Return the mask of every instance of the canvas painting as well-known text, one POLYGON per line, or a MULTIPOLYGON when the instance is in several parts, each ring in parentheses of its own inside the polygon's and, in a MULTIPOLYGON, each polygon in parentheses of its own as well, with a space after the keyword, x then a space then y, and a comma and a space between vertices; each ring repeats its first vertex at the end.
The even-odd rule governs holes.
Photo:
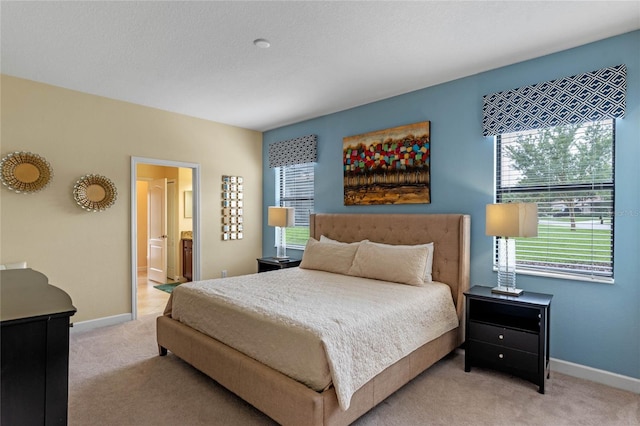
POLYGON ((430 203, 430 121, 416 123, 343 138, 344 205, 409 204, 430 203))

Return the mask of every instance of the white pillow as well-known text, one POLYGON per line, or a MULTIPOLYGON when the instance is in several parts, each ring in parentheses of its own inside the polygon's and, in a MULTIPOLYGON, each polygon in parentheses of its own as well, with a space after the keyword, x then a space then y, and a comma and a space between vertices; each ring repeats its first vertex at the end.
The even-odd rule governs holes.
POLYGON ((0 265, 0 270, 13 269, 23 269, 27 268, 27 263, 26 261, 22 261, 20 262, 8 263, 0 265))
POLYGON ((343 242, 336 240, 330 238, 323 235, 322 234, 319 241, 324 243, 343 244, 359 244, 364 241, 369 241, 367 240, 363 240, 359 242, 349 243, 343 242))
POLYGON ((419 286, 424 284, 424 276, 429 250, 425 245, 417 246, 397 246, 367 242, 363 242, 358 249, 353 260, 353 263, 349 271, 349 275, 419 286))
POLYGON ((424 283, 428 283, 432 282, 432 268, 433 260, 434 246, 433 242, 425 244, 417 245, 392 245, 380 243, 371 242, 371 244, 396 248, 399 249, 411 248, 422 247, 426 247, 428 251, 427 259, 423 276, 424 283))
POLYGON ((305 248, 300 266, 300 268, 326 271, 346 275, 351 267, 355 255, 359 247, 360 243, 346 244, 340 244, 321 242, 309 237, 305 248))

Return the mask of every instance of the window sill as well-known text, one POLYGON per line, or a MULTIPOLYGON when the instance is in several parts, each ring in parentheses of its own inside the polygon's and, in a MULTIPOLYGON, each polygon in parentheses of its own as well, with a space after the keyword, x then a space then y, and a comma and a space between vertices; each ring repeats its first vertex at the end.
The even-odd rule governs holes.
MULTIPOLYGON (((614 284, 615 282, 613 278, 601 277, 594 276, 590 277, 589 276, 568 274, 558 273, 539 271, 534 271, 523 269, 516 269, 516 275, 523 275, 543 277, 549 278, 569 280, 575 281, 579 281, 587 283, 614 284)), ((497 268, 494 266, 492 271, 497 272, 497 268)))

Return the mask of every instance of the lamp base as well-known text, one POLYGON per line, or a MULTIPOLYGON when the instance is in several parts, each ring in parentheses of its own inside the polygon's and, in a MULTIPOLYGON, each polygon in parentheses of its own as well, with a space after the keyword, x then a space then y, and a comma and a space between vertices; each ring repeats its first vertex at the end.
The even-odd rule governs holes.
POLYGON ((501 286, 497 286, 491 289, 492 294, 493 293, 514 296, 520 296, 523 292, 524 290, 522 289, 510 287, 501 286))
POLYGON ((290 258, 288 257, 286 251, 286 247, 283 243, 283 238, 284 229, 280 227, 279 237, 280 239, 278 244, 277 245, 276 250, 276 254, 275 258, 278 260, 284 260, 290 258))

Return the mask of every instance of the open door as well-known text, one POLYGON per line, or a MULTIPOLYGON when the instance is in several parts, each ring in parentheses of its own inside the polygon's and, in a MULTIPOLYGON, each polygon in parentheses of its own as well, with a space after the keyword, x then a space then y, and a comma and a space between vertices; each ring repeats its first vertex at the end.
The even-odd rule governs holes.
POLYGON ((167 179, 163 178, 149 182, 148 190, 149 202, 149 219, 147 276, 148 279, 159 283, 165 283, 167 280, 167 218, 166 214, 167 210, 167 179))
MULTIPOLYGON (((138 274, 145 274, 145 287, 151 287, 151 290, 157 293, 162 293, 149 284, 155 281, 147 281, 154 273, 153 268, 162 271, 163 267, 154 265, 155 260, 169 259, 165 254, 159 254, 150 259, 150 254, 156 251, 169 250, 164 244, 152 245, 149 236, 156 236, 169 235, 160 227, 153 224, 153 228, 161 228, 152 230, 148 220, 153 220, 155 224, 161 224, 170 219, 167 215, 164 220, 151 218, 148 212, 153 203, 150 192, 148 187, 155 187, 154 182, 147 179, 153 176, 167 176, 150 174, 141 179, 139 166, 146 165, 189 169, 191 173, 191 184, 189 188, 192 192, 192 216, 191 221, 193 237, 192 244, 192 268, 193 280, 199 280, 201 276, 200 217, 200 168, 200 164, 131 156, 131 189, 130 193, 131 217, 131 249, 131 314, 132 320, 138 318, 138 305, 139 291, 138 274), (138 217, 139 209, 143 203, 144 212, 139 212, 144 216, 144 220, 138 217), (138 189, 139 180, 144 180, 145 185, 138 189), (138 200, 140 192, 144 195, 144 199, 138 200), (139 251, 143 259, 139 261, 138 256, 139 251), (145 232, 138 227, 143 227, 145 232)), ((167 282, 165 276, 168 271, 168 268, 164 273, 160 272, 154 275, 153 279, 163 284, 167 282)), ((164 212, 164 208, 158 208, 154 211, 164 212)), ((163 190, 157 189, 160 194, 165 194, 163 190)), ((163 239, 157 240, 153 243, 159 243, 163 239)), ((178 190, 183 192, 186 187, 178 190)), ((154 204, 164 204, 162 201, 154 204)))

